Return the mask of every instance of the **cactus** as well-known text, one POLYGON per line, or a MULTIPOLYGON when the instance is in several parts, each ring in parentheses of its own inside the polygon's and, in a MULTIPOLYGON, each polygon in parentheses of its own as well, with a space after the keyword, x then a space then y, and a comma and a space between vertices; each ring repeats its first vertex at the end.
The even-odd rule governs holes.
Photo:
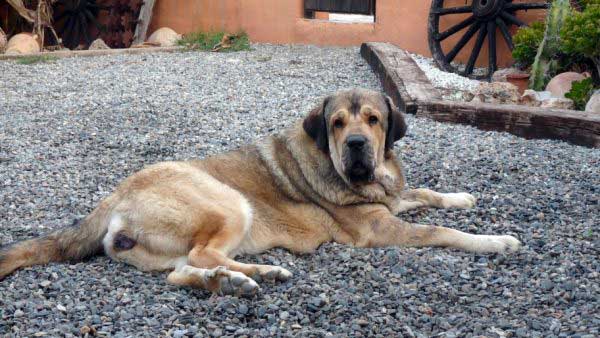
POLYGON ((554 74, 558 67, 558 63, 554 58, 560 50, 560 32, 565 19, 571 12, 570 0, 554 0, 551 5, 548 11, 546 21, 546 28, 543 41, 538 48, 537 54, 531 71, 531 75, 529 87, 538 91, 543 90, 548 80, 549 75, 554 74))

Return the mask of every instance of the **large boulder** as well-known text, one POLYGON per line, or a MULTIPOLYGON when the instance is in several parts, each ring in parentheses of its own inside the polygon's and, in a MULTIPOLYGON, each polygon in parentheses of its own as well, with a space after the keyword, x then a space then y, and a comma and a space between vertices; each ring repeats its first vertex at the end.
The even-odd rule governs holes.
POLYGON ((600 90, 597 90, 592 96, 588 102, 587 103, 585 109, 586 112, 599 113, 600 115, 600 90))
POLYGON ((40 45, 37 39, 36 35, 25 33, 21 33, 13 36, 8 42, 6 46, 6 54, 28 54, 40 52, 40 45))
POLYGON ((473 93, 474 97, 473 102, 481 102, 497 104, 501 103, 506 104, 516 104, 519 102, 520 96, 517 86, 507 82, 495 82, 489 83, 485 82, 481 82, 478 87, 476 87, 473 93))
POLYGON ((171 47, 176 45, 177 41, 181 39, 181 35, 176 32, 170 28, 164 27, 153 32, 147 40, 148 43, 158 45, 162 47, 171 47))
POLYGON ((566 93, 568 93, 571 89, 573 82, 578 81, 584 80, 585 78, 589 77, 589 73, 582 74, 574 72, 564 72, 553 77, 547 85, 545 90, 551 92, 553 97, 564 98, 566 93))

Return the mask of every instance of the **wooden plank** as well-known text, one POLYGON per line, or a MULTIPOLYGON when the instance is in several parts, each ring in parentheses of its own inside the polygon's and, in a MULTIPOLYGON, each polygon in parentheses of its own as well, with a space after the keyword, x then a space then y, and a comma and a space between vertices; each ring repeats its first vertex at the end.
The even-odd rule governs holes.
POLYGON ((566 141, 578 145, 600 148, 600 115, 589 113, 558 109, 552 109, 514 105, 498 105, 482 103, 443 101, 422 102, 417 116, 423 116, 438 121, 472 125, 480 129, 487 130, 508 132, 515 135, 530 139, 554 139, 566 141))
POLYGON ((596 114, 570 110, 554 109, 516 105, 499 105, 483 103, 473 103, 449 101, 443 101, 438 90, 433 87, 424 74, 408 53, 392 45, 383 43, 366 43, 361 46, 361 53, 381 80, 384 90, 402 110, 408 113, 414 113, 418 116, 427 117, 437 121, 472 125, 480 129, 507 132, 526 138, 537 138, 563 140, 578 145, 600 148, 600 115, 596 114))
POLYGON ((132 45, 137 45, 142 43, 146 41, 148 27, 150 23, 152 18, 153 10, 155 4, 155 0, 145 0, 140 10, 140 13, 136 27, 133 40, 132 45))
POLYGON ((424 73, 407 52, 389 43, 364 43, 361 47, 361 54, 367 61, 379 76, 385 91, 393 99, 397 105, 407 113, 414 114, 418 111, 419 102, 434 99, 441 99, 441 94, 430 82, 424 73))

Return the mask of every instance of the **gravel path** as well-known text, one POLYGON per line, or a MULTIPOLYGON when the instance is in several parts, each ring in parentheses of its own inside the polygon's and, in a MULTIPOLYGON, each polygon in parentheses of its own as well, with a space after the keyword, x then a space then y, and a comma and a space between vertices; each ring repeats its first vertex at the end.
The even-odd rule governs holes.
MULTIPOLYGON (((467 336, 506 337, 592 337, 600 334, 600 261, 598 257, 600 213, 600 151, 546 140, 527 141, 508 134, 481 131, 469 127, 442 124, 409 116, 410 133, 399 143, 410 186, 427 187, 444 192, 469 191, 480 197, 474 210, 419 210, 403 216, 410 221, 443 225, 480 234, 513 233, 526 243, 522 251, 512 256, 480 255, 440 249, 354 249, 335 244, 325 244, 314 255, 295 255, 277 248, 261 255, 241 257, 242 261, 279 264, 295 272, 292 280, 283 284, 262 284, 262 292, 254 300, 212 296, 204 291, 178 288, 165 283, 165 273, 146 274, 99 256, 81 264, 60 264, 24 269, 0 282, 0 336, 75 335, 89 331, 117 337, 134 336, 316 336, 460 337, 467 336)), ((357 86, 380 88, 378 82, 355 48, 348 49, 257 45, 254 51, 231 54, 186 53, 68 59, 30 66, 1 61, 2 86, 0 92, 0 245, 27 238, 70 223, 86 214, 125 177, 145 165, 159 161, 202 157, 242 145, 290 124, 308 110, 320 96, 338 89, 357 86)))

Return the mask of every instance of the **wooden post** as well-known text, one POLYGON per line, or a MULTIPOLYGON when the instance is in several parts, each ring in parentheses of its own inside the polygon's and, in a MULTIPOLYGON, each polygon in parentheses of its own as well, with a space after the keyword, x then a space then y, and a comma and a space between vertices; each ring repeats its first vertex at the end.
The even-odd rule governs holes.
POLYGON ((134 39, 131 46, 144 43, 146 39, 148 27, 152 18, 154 3, 155 5, 155 0, 145 0, 141 7, 139 16, 134 35, 134 39))

